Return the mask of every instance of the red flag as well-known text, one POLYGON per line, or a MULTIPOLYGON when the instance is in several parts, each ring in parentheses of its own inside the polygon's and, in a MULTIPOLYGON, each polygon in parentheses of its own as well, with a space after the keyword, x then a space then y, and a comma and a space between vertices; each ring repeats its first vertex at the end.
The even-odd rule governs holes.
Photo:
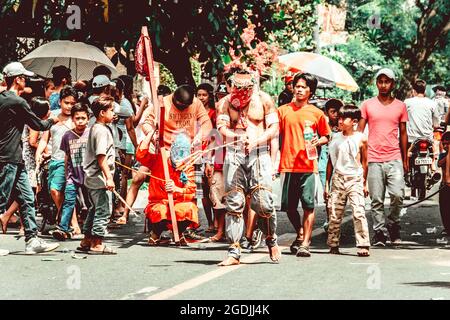
POLYGON ((146 78, 147 81, 150 81, 150 77, 148 61, 146 54, 145 45, 145 39, 144 35, 141 34, 141 36, 137 44, 137 46, 135 52, 135 65, 137 73, 141 75, 146 78))

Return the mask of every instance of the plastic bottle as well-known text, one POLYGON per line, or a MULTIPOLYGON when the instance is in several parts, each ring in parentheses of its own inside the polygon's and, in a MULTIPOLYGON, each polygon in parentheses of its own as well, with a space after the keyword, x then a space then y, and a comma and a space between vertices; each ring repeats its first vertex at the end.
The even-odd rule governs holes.
POLYGON ((314 160, 318 158, 318 154, 317 149, 316 147, 311 145, 311 141, 315 135, 315 133, 311 126, 312 125, 310 121, 305 121, 304 137, 307 155, 308 159, 310 160, 314 160))

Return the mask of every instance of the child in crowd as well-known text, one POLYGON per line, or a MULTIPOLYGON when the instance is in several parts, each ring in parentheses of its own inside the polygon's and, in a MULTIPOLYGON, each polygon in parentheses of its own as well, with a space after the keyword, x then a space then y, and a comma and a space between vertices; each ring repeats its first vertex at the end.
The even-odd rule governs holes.
MULTIPOLYGON (((68 131, 70 131, 73 127, 71 116, 71 109, 76 104, 78 95, 76 91, 72 87, 66 86, 61 91, 59 95, 60 99, 59 103, 60 109, 52 111, 53 114, 59 118, 60 122, 44 133, 39 143, 36 153, 36 162, 39 166, 43 160, 42 156, 47 146, 49 146, 51 150, 51 160, 49 165, 48 182, 48 186, 50 193, 59 213, 61 209, 64 199, 64 190, 66 182, 64 161, 65 157, 64 153, 60 148, 63 135, 68 131)), ((78 224, 73 227, 77 228, 76 233, 81 233, 78 224)), ((53 225, 52 228, 57 227, 53 225)))
POLYGON ((370 244, 368 226, 367 220, 365 214, 365 202, 364 198, 368 195, 367 184, 367 174, 368 170, 367 159, 367 139, 364 134, 356 131, 356 127, 361 117, 361 112, 359 108, 353 105, 346 105, 339 110, 339 126, 342 131, 334 135, 329 147, 329 159, 327 169, 326 184, 323 198, 328 199, 328 205, 330 212, 330 217, 327 243, 330 248, 330 254, 340 254, 339 250, 340 228, 345 210, 345 206, 348 199, 352 208, 354 226, 358 256, 366 257, 369 256, 369 248, 370 244), (332 174, 331 188, 331 192, 328 198, 328 193, 330 181, 332 174))
MULTIPOLYGON (((340 131, 339 130, 338 119, 339 121, 338 115, 339 109, 344 106, 343 101, 336 99, 329 99, 325 104, 325 112, 331 131, 330 140, 332 140, 334 134, 340 131)), ((320 180, 323 188, 325 188, 326 178, 326 174, 328 159, 329 150, 328 149, 328 144, 321 146, 320 155, 318 162, 318 167, 320 180)), ((329 210, 327 202, 325 200, 326 211, 327 215, 326 220, 323 225, 323 227, 327 232, 329 223, 329 210)))
POLYGON ((85 237, 81 242, 78 250, 95 254, 117 254, 117 252, 103 244, 103 239, 106 234, 107 225, 111 214, 111 195, 110 191, 114 191, 115 185, 113 179, 115 168, 115 153, 114 142, 111 130, 107 125, 113 121, 114 115, 114 100, 111 96, 103 95, 93 101, 91 108, 96 118, 95 124, 91 127, 88 139, 83 163, 83 167, 85 171, 85 179, 84 184, 88 190, 90 205, 87 217, 84 223, 83 230, 85 237))
POLYGON ((73 213, 75 206, 78 192, 84 189, 84 176, 83 163, 89 131, 87 127, 89 119, 89 110, 87 105, 81 104, 76 104, 71 111, 72 122, 76 127, 68 131, 63 135, 60 148, 65 154, 65 171, 66 181, 65 196, 62 208, 61 219, 59 224, 57 230, 52 233, 53 237, 58 240, 63 241, 73 236, 73 229, 70 228, 70 222, 72 217, 76 217, 73 213))

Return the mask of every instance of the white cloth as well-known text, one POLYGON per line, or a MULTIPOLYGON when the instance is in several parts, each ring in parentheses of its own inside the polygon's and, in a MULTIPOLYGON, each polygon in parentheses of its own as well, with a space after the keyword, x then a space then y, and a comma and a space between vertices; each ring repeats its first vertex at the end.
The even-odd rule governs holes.
POLYGON ((439 115, 436 103, 432 100, 426 97, 415 97, 407 99, 404 101, 407 107, 408 117, 407 128, 408 142, 412 143, 418 138, 427 138, 431 140, 433 139, 433 126, 438 126, 440 122, 439 115))
POLYGON ((341 133, 343 132, 339 132, 334 134, 329 146, 329 155, 333 165, 334 171, 340 174, 348 176, 359 176, 363 174, 363 168, 360 161, 358 161, 358 156, 360 148, 361 141, 364 137, 364 133, 356 132, 350 136, 345 136, 341 133))

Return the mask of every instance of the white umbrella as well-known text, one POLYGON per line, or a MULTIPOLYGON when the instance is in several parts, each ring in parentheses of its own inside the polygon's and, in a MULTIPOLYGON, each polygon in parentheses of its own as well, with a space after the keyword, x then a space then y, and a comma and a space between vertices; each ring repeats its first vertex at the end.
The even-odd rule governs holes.
POLYGON ((92 73, 95 67, 102 65, 106 66, 111 70, 113 75, 117 75, 117 70, 108 57, 101 50, 94 46, 79 42, 61 40, 57 40, 43 45, 39 47, 30 53, 21 60, 22 64, 29 70, 43 77, 48 78, 52 78, 52 69, 57 66, 63 65, 71 69, 72 81, 84 80, 90 80, 92 77, 92 73))
POLYGON ((278 61, 282 64, 290 68, 294 68, 306 72, 310 73, 316 76, 320 79, 329 81, 333 83, 339 88, 350 91, 357 91, 359 87, 347 70, 339 63, 329 58, 319 54, 307 52, 295 52, 280 56, 279 55, 278 61))

